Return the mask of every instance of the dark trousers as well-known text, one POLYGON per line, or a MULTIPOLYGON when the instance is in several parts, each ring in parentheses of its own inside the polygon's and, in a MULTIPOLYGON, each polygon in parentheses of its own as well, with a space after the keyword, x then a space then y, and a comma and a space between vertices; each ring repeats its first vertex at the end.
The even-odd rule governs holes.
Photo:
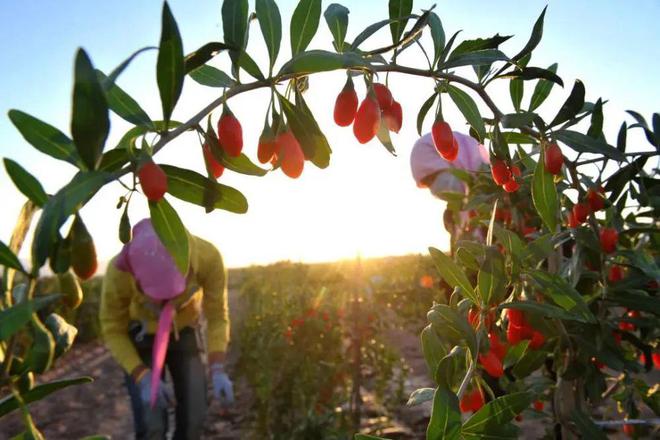
MULTIPOLYGON (((186 328, 179 332, 179 340, 174 340, 174 334, 170 335, 170 340, 166 356, 165 363, 172 379, 176 402, 174 440, 193 440, 201 438, 202 430, 207 407, 206 386, 206 375, 202 357, 203 348, 194 329, 186 328)), ((148 403, 144 404, 140 397, 139 389, 130 375, 126 375, 126 384, 130 396, 134 419, 136 439, 164 440, 168 431, 168 417, 166 409, 157 408, 151 409, 148 403)), ((139 355, 145 365, 150 366, 154 336, 150 335, 139 336, 139 328, 133 327, 129 333, 139 355)))

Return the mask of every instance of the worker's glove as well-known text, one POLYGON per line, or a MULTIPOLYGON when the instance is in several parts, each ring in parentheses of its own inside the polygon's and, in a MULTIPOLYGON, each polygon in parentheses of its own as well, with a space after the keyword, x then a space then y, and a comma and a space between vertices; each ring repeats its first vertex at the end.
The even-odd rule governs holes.
MULTIPOLYGON (((156 407, 163 408, 175 405, 175 398, 172 386, 168 383, 162 380, 161 380, 158 388, 158 392, 155 404, 156 407)), ((150 404, 151 392, 152 371, 148 370, 139 380, 137 383, 140 391, 140 397, 143 403, 147 405, 150 404)))
POLYGON ((218 399, 222 406, 227 406, 233 404, 234 402, 233 386, 231 381, 225 371, 222 363, 215 363, 210 366, 213 389, 214 398, 218 399))

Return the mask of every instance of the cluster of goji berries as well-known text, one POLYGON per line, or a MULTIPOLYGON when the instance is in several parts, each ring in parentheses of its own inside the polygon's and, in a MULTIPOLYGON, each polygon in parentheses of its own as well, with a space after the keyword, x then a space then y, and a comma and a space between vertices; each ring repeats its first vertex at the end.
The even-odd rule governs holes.
POLYGON ((353 124, 353 132, 358 142, 363 144, 368 142, 376 136, 382 122, 386 125, 387 129, 396 133, 400 131, 402 124, 402 107, 393 97, 391 92, 386 85, 379 83, 373 83, 370 91, 358 107, 358 98, 352 80, 349 76, 343 89, 337 96, 334 109, 334 119, 336 124, 343 127, 353 124))
POLYGON ((494 181, 497 185, 502 187, 507 193, 516 192, 520 186, 516 178, 521 176, 521 171, 519 167, 515 165, 509 165, 506 161, 498 159, 493 159, 491 165, 491 173, 494 181))
MULTIPOLYGON (((323 323, 322 328, 323 332, 327 332, 333 330, 333 323, 330 314, 326 311, 321 312, 314 308, 310 308, 301 316, 293 318, 284 332, 284 338, 289 344, 293 344, 295 334, 312 321, 317 320, 323 323)), ((337 321, 341 317, 338 311, 336 318, 337 321)))
POLYGON ((587 192, 586 201, 576 203, 568 214, 568 227, 575 228, 586 221, 589 215, 603 209, 604 205, 604 190, 601 186, 596 188, 590 188, 587 192))

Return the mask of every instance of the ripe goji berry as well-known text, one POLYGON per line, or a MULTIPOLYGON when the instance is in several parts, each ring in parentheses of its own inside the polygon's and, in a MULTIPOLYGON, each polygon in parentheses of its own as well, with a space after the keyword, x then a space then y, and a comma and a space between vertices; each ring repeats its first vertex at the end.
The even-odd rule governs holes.
POLYGON ((205 161, 207 168, 213 177, 217 180, 222 175, 225 169, 223 165, 216 160, 212 153, 208 144, 204 144, 202 148, 205 161))
POLYGON ((608 274, 608 281, 611 283, 615 283, 623 279, 624 275, 624 272, 622 267, 618 265, 614 265, 610 267, 608 274))
POLYGON ((596 188, 598 189, 590 188, 587 192, 587 199, 590 210, 593 212, 599 211, 599 210, 604 208, 604 189, 601 187, 596 188))
POLYGON ((602 228, 600 232, 599 237, 602 250, 607 253, 611 253, 615 251, 617 246, 618 238, 618 233, 616 229, 612 228, 602 228))
POLYGON ((503 185, 503 189, 507 192, 509 193, 516 192, 520 187, 520 185, 516 182, 514 178, 511 178, 510 180, 503 185))
POLYGON ((243 146, 242 128, 239 121, 226 106, 225 109, 219 120, 217 125, 219 145, 227 154, 233 157, 237 157, 240 156, 243 146))
POLYGON ((512 308, 508 308, 507 311, 507 316, 510 324, 512 324, 518 326, 523 326, 526 322, 524 315, 524 314, 521 310, 512 308))
POLYGON ((578 203, 573 206, 573 207, 572 211, 575 219, 580 224, 585 222, 587 218, 589 213, 589 209, 588 206, 582 203, 578 203))
POLYGON ((354 121, 356 115, 358 103, 358 98, 351 79, 349 77, 344 87, 337 97, 335 102, 334 113, 334 120, 336 124, 343 127, 348 126, 354 121))
POLYGON ((494 159, 491 165, 491 173, 494 181, 497 185, 501 186, 507 183, 512 177, 512 173, 507 164, 504 160, 494 159))
POLYGON ((167 177, 163 170, 156 164, 150 160, 143 164, 138 173, 141 189, 149 201, 156 202, 163 198, 164 195, 167 191, 167 177))
POLYGON ((500 378, 503 374, 503 368, 502 363, 491 348, 487 353, 483 354, 479 354, 478 359, 485 371, 491 376, 495 378, 500 378))
POLYGON ((389 109, 393 102, 393 97, 391 92, 388 87, 383 84, 379 83, 373 83, 373 89, 377 99, 378 104, 381 110, 385 111, 385 110, 389 109))
POLYGON ((362 144, 369 142, 377 134, 380 123, 380 110, 377 102, 374 98, 367 96, 360 105, 356 114, 353 126, 353 131, 356 138, 362 144))
POLYGON ((515 165, 511 165, 510 170, 513 176, 520 177, 521 175, 521 171, 519 167, 515 165))
POLYGON ((305 158, 301 147, 298 141, 290 130, 286 130, 277 137, 275 142, 278 150, 277 154, 283 173, 291 178, 298 178, 303 171, 305 158))
POLYGON ((498 335, 492 332, 488 334, 490 344, 490 348, 495 354, 500 361, 504 359, 507 351, 507 347, 501 342, 498 335))
POLYGON ((552 174, 557 175, 561 173, 561 169, 564 162, 564 158, 560 148, 556 143, 550 143, 546 148, 544 161, 546 170, 552 174))
POLYGON ((383 110, 383 118, 387 126, 388 130, 398 134, 402 126, 402 109, 401 105, 397 101, 393 101, 391 106, 383 110))
POLYGON ((473 391, 473 392, 471 396, 471 407, 472 411, 476 412, 477 411, 483 407, 485 403, 483 393, 478 388, 473 391))
POLYGON ((535 410, 541 412, 539 411, 543 411, 544 407, 544 402, 540 400, 536 400, 533 404, 535 410))
POLYGON ((533 330, 532 336, 530 342, 529 347, 533 349, 538 349, 544 345, 545 341, 545 336, 540 332, 536 330, 533 330))
POLYGON ((660 369, 660 353, 653 353, 652 355, 652 359, 655 369, 660 369))
POLYGON ((635 433, 635 426, 631 424, 624 424, 623 427, 623 431, 626 435, 630 437, 634 437, 635 433))
POLYGON ((429 289, 433 287, 433 278, 429 275, 423 275, 420 279, 420 285, 421 287, 429 289))
POLYGON ((451 153, 454 148, 454 139, 452 131, 450 126, 446 121, 437 120, 432 127, 432 137, 434 145, 439 154, 444 156, 446 154, 451 153))

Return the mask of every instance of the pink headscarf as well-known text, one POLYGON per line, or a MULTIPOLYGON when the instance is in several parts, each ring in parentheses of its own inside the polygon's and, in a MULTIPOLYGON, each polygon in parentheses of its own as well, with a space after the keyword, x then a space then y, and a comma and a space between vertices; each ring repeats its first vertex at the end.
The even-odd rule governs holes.
POLYGON ((479 144, 475 139, 467 135, 454 131, 453 134, 458 144, 459 148, 457 158, 451 163, 443 159, 436 150, 430 133, 426 134, 416 141, 411 153, 411 166, 413 177, 418 187, 425 187, 421 180, 439 171, 454 167, 470 171, 477 171, 481 165, 489 162, 488 153, 483 145, 479 144))
POLYGON ((143 293, 149 297, 160 302, 165 301, 160 313, 157 329, 152 350, 151 404, 153 408, 157 398, 161 374, 169 342, 169 334, 175 312, 174 304, 170 300, 183 293, 186 287, 186 278, 179 270, 171 256, 156 234, 150 219, 143 219, 134 226, 132 240, 125 245, 115 261, 115 265, 119 270, 130 273, 135 279, 143 293))

